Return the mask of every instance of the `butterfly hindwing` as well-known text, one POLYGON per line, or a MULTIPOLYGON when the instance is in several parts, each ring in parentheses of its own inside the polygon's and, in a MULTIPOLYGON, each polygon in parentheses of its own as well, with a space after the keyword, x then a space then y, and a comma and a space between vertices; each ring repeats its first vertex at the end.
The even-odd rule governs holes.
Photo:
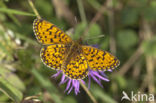
POLYGON ((81 79, 85 78, 88 74, 88 66, 87 61, 83 55, 81 54, 80 54, 76 56, 71 58, 71 60, 67 64, 65 68, 64 70, 63 68, 63 71, 67 77, 74 79, 81 79))
POLYGON ((53 24, 49 22, 42 19, 35 19, 33 23, 33 29, 37 39, 39 42, 45 45, 50 44, 66 44, 72 41, 72 39, 60 29, 53 24))
POLYGON ((61 68, 61 66, 64 60, 66 53, 65 54, 66 50, 66 49, 65 45, 61 44, 55 44, 57 45, 52 45, 46 46, 41 49, 41 53, 40 53, 42 60, 44 63, 45 64, 49 67, 53 69, 57 69, 60 70, 61 68))
POLYGON ((109 53, 105 51, 100 50, 96 48, 89 46, 82 46, 83 55, 84 55, 87 60, 88 64, 90 68, 90 69, 95 70, 111 70, 115 68, 119 65, 120 62, 119 61, 116 57, 109 53))

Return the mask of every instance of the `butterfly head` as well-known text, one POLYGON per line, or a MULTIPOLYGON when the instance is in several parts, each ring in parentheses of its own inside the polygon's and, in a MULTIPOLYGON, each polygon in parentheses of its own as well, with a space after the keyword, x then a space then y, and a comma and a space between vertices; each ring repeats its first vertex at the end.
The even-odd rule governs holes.
POLYGON ((82 44, 82 40, 83 40, 81 36, 77 41, 76 39, 76 43, 80 45, 82 44))

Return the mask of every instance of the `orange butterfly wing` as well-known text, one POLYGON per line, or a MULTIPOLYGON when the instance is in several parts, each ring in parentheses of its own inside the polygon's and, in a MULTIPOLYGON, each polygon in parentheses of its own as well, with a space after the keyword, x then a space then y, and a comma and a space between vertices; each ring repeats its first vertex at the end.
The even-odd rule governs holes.
POLYGON ((87 61, 90 68, 90 69, 95 70, 111 70, 117 67, 120 63, 120 62, 116 57, 109 53, 105 51, 100 50, 96 48, 89 46, 82 46, 82 48, 83 54, 87 61))
POLYGON ((61 70, 61 67, 65 57, 66 54, 65 51, 66 53, 66 49, 65 45, 61 44, 55 44, 57 45, 53 44, 55 45, 50 45, 45 47, 41 49, 40 55, 42 60, 44 63, 44 64, 53 69, 56 69, 61 70))
POLYGON ((42 19, 35 19, 33 23, 33 29, 37 39, 40 43, 45 45, 50 44, 66 44, 71 42, 72 40, 71 38, 60 29, 53 24, 49 22, 42 19))
POLYGON ((63 68, 63 72, 66 73, 64 74, 70 78, 79 80, 77 79, 84 79, 88 74, 88 66, 87 61, 83 55, 81 54, 74 57, 72 57, 70 61, 65 68, 64 70, 63 68))

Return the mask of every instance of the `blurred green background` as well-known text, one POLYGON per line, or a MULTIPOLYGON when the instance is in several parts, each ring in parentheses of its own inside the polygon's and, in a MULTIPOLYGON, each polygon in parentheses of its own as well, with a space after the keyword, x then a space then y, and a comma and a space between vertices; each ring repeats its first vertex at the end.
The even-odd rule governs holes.
MULTIPOLYGON (((156 99, 156 26, 156 0, 32 0, 41 17, 53 23, 63 30, 67 32, 74 40, 78 39, 81 35, 85 36, 84 42, 90 45, 97 44, 102 49, 110 52, 117 56, 121 62, 121 65, 111 73, 106 71, 106 74, 110 80, 110 82, 102 82, 104 88, 101 87, 92 80, 90 91, 99 103, 121 103, 122 91, 125 91, 129 96, 132 90, 136 93, 155 94, 156 99), (96 37, 103 35, 105 36, 97 39, 96 37), (86 38, 93 38, 95 39, 88 40, 86 38)), ((58 85, 60 81, 60 76, 56 79, 50 78, 52 74, 57 72, 48 68, 41 62, 40 55, 40 48, 42 47, 37 41, 34 35, 32 25, 33 21, 36 17, 28 1, 29 0, 0 0, 0 103, 10 103, 14 102, 31 103, 93 103, 81 86, 80 93, 76 96, 73 91, 68 96, 64 91, 66 84, 59 86, 58 85)), ((124 99, 123 103, 128 103, 130 102, 124 99)))

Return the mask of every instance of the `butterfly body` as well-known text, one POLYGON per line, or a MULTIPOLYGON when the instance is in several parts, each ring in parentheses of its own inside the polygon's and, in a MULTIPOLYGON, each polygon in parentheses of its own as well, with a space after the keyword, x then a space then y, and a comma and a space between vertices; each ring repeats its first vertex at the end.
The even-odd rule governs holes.
POLYGON ((62 65, 62 69, 61 67, 62 71, 64 69, 66 69, 67 64, 71 61, 72 57, 74 60, 76 56, 81 54, 82 53, 82 49, 78 41, 74 41, 71 43, 66 45, 67 48, 66 52, 66 56, 62 65))
POLYGON ((41 50, 40 56, 44 64, 53 69, 58 70, 62 70, 64 74, 68 77, 72 79, 83 79, 88 75, 89 69, 91 69, 97 71, 101 70, 104 71, 111 70, 117 67, 120 63, 120 62, 116 57, 109 53, 96 48, 90 46, 86 46, 81 44, 82 40, 81 37, 79 40, 75 41, 73 41, 70 37, 57 27, 53 24, 49 22, 42 19, 35 19, 33 25, 34 32, 38 41, 44 46, 41 50))

